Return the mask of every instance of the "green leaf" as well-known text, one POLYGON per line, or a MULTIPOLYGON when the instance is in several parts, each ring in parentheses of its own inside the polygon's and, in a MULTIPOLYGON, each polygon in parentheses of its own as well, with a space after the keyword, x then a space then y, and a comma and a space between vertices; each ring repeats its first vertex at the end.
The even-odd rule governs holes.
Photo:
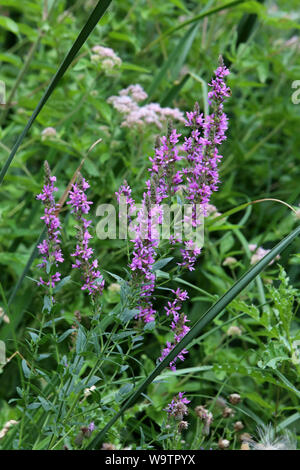
POLYGON ((17 35, 19 34, 19 31, 18 24, 10 18, 5 16, 0 16, 0 26, 9 31, 17 35))
POLYGON ((50 297, 45 295, 44 297, 43 310, 43 311, 45 310, 49 312, 47 313, 51 312, 52 306, 52 302, 50 297))
POLYGON ((83 351, 84 351, 86 343, 86 337, 82 327, 79 327, 78 330, 76 341, 76 353, 79 354, 83 351))
POLYGON ((121 312, 120 317, 120 321, 121 319, 122 323, 126 323, 135 317, 139 312, 139 310, 137 309, 130 309, 126 308, 121 312))
POLYGON ((190 74, 185 74, 182 78, 179 83, 176 83, 162 99, 161 104, 163 107, 170 106, 190 77, 190 74))
POLYGON ((177 76, 181 68, 192 45, 193 41, 195 37, 196 31, 195 25, 193 25, 187 32, 184 37, 180 39, 178 43, 169 56, 167 60, 163 65, 154 78, 147 92, 148 93, 148 97, 147 101, 150 101, 153 95, 156 91, 162 80, 167 76, 168 72, 171 72, 173 81, 177 76), (178 63, 180 64, 180 68, 178 67, 178 63))
POLYGON ((67 276, 63 278, 56 286, 53 291, 55 293, 56 293, 70 281, 71 277, 72 276, 67 276))
POLYGON ((276 370, 275 371, 275 372, 279 378, 285 385, 288 389, 294 392, 299 399, 300 395, 300 392, 280 371, 276 370))
POLYGON ((25 377, 28 378, 31 376, 31 371, 27 365, 26 361, 24 360, 26 359, 22 359, 22 366, 23 372, 25 377))
POLYGON ((166 258, 163 258, 155 262, 152 267, 152 271, 155 272, 156 270, 160 270, 166 266, 170 261, 174 259, 174 257, 170 257, 166 258))
POLYGON ((128 383, 121 387, 119 391, 116 393, 115 398, 116 401, 119 402, 122 400, 124 396, 128 395, 128 393, 130 393, 133 388, 133 384, 128 383))
POLYGON ((59 343, 65 340, 68 336, 76 331, 72 328, 71 328, 67 330, 59 337, 57 342, 59 343))
POLYGON ((289 426, 295 422, 300 421, 300 413, 298 412, 295 413, 277 425, 278 430, 282 430, 289 426))
POLYGON ((19 68, 22 66, 22 61, 19 56, 7 52, 5 53, 1 53, 0 56, 0 61, 3 62, 11 63, 13 65, 19 68))

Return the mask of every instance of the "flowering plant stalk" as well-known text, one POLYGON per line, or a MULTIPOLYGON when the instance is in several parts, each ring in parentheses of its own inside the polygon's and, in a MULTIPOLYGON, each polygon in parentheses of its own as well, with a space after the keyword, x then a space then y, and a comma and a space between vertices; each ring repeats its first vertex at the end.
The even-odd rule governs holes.
POLYGON ((92 202, 87 200, 86 191, 90 186, 80 173, 78 177, 78 182, 72 185, 72 189, 69 194, 69 199, 67 204, 70 205, 77 221, 77 243, 75 252, 71 256, 75 258, 75 262, 72 264, 72 268, 81 270, 83 282, 81 289, 88 292, 91 297, 94 304, 102 294, 105 282, 98 268, 98 260, 96 259, 92 260, 93 254, 93 249, 89 245, 89 241, 92 237, 88 230, 91 224, 91 220, 88 220, 85 216, 89 213, 92 202))
POLYGON ((57 267, 59 262, 61 264, 64 260, 60 246, 60 222, 56 213, 59 206, 55 202, 55 198, 54 193, 59 189, 53 185, 56 181, 56 177, 51 175, 51 174, 48 162, 46 161, 44 165, 45 169, 45 183, 42 192, 35 197, 42 202, 45 208, 44 209, 44 214, 41 218, 44 222, 47 228, 47 232, 46 239, 38 245, 38 249, 42 257, 42 262, 37 266, 45 270, 50 280, 46 281, 41 277, 40 278, 38 284, 48 286, 50 293, 55 288, 56 283, 60 281, 61 275, 59 271, 56 271, 55 274, 50 274, 51 269, 53 266, 57 267))
MULTIPOLYGON (((225 132, 227 128, 227 117, 223 110, 224 99, 230 96, 230 90, 226 85, 224 79, 229 73, 220 57, 219 67, 215 70, 215 78, 210 82, 209 103, 212 107, 212 113, 204 117, 196 103, 194 111, 187 112, 185 126, 191 130, 190 136, 184 138, 184 144, 179 148, 181 134, 169 124, 167 135, 156 142, 154 157, 150 157, 151 166, 149 169, 150 177, 146 182, 146 188, 134 228, 135 232, 133 243, 132 259, 129 265, 132 275, 133 284, 140 287, 140 299, 138 303, 139 312, 138 317, 146 323, 155 321, 156 311, 153 304, 156 278, 153 269, 159 245, 159 235, 156 224, 161 223, 164 216, 162 202, 172 203, 172 198, 183 186, 183 195, 185 200, 192 204, 192 211, 188 221, 192 226, 196 227, 203 223, 200 215, 206 216, 210 208, 210 198, 213 192, 217 190, 219 181, 218 164, 222 157, 218 151, 218 146, 226 139, 225 132), (200 206, 201 214, 197 211, 200 206)), ((179 313, 182 301, 189 297, 187 292, 176 289, 175 294, 175 300, 166 307, 167 315, 172 314, 173 318, 171 328, 174 334, 174 342, 168 342, 161 355, 161 362, 189 330, 187 316, 183 313, 179 313)), ((184 248, 180 249, 183 260, 177 263, 179 267, 193 271, 201 250, 192 239, 184 242, 184 248)), ((127 203, 129 218, 136 210, 136 204, 132 196, 132 191, 126 182, 116 193, 119 202, 122 195, 127 203)), ((184 349, 170 364, 171 370, 176 370, 176 359, 184 360, 188 350, 184 349)), ((174 234, 171 239, 172 245, 182 241, 174 234)))
MULTIPOLYGON (((41 193, 35 198, 43 202, 44 208, 44 214, 41 218, 44 222, 47 228, 46 238, 38 245, 38 249, 42 257, 42 262, 37 266, 45 270, 49 281, 45 281, 41 276, 37 284, 47 287, 49 295, 44 297, 44 304, 43 313, 45 309, 52 313, 52 329, 55 347, 57 363, 61 362, 58 348, 55 322, 53 309, 54 299, 53 291, 57 284, 61 279, 61 274, 58 270, 52 275, 53 268, 57 267, 59 263, 63 263, 64 260, 60 246, 61 242, 60 238, 60 222, 57 213, 59 206, 55 201, 55 197, 54 193, 59 189, 53 185, 56 181, 56 177, 51 175, 49 164, 46 160, 44 165, 45 175, 45 183, 41 193)), ((44 323, 44 312, 39 337, 40 338, 44 323)), ((37 354, 37 348, 34 353, 37 354)))

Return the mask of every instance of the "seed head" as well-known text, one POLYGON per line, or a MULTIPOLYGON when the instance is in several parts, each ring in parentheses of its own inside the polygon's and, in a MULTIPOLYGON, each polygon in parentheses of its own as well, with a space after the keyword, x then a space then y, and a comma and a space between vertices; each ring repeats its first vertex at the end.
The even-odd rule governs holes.
POLYGON ((244 430, 244 426, 242 422, 240 421, 238 421, 234 423, 234 430, 237 432, 242 430, 243 428, 244 430))
POLYGON ((238 404, 241 400, 241 398, 239 394, 235 393, 234 393, 230 395, 229 398, 230 403, 234 405, 238 404))
POLYGON ((220 438, 218 442, 218 445, 219 449, 223 450, 229 447, 230 443, 230 441, 226 439, 220 438))

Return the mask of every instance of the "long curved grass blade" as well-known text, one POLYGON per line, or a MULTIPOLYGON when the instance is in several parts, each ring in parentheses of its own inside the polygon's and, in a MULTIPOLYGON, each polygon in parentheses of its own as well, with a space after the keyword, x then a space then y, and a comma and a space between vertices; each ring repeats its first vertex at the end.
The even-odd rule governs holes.
POLYGON ((166 38, 168 36, 190 24, 194 23, 206 17, 227 9, 231 8, 245 2, 247 0, 236 0, 228 3, 211 9, 203 12, 198 15, 197 15, 192 18, 181 23, 180 24, 169 29, 164 33, 157 38, 148 45, 145 50, 147 50, 151 48, 151 47, 162 39, 166 38))
POLYGON ((187 74, 182 77, 182 78, 179 83, 175 84, 167 93, 162 99, 161 101, 161 105, 165 107, 166 106, 171 106, 173 101, 179 93, 190 77, 190 76, 191 75, 187 74))
POLYGON ((277 202, 289 208, 292 212, 296 213, 296 210, 289 204, 284 201, 278 199, 272 198, 261 198, 263 199, 259 199, 252 201, 247 202, 233 208, 223 213, 219 216, 215 217, 211 220, 206 222, 207 226, 209 227, 214 225, 219 221, 252 205, 257 203, 270 201, 277 202))
POLYGON ((192 328, 174 348, 157 366, 152 372, 138 387, 127 401, 123 405, 119 411, 90 443, 87 449, 95 449, 99 446, 107 432, 123 413, 138 400, 140 396, 145 390, 162 371, 184 348, 188 346, 190 342, 196 338, 203 329, 207 325, 228 306, 233 299, 239 295, 242 290, 249 285, 262 270, 279 254, 290 245, 295 238, 300 234, 300 226, 299 226, 275 246, 269 253, 250 269, 200 318, 192 328))
POLYGON ((15 143, 9 156, 0 173, 0 185, 1 185, 11 163, 19 147, 31 126, 56 87, 80 49, 87 39, 100 19, 106 11, 112 0, 99 0, 98 4, 97 4, 77 38, 54 76, 28 121, 23 131, 15 143))

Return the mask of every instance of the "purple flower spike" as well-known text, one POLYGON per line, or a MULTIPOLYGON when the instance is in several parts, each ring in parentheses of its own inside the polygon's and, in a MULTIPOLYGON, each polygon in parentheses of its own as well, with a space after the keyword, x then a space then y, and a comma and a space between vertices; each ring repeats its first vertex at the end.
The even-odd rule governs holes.
POLYGON ((92 202, 87 200, 87 197, 85 191, 90 187, 86 180, 79 174, 78 182, 72 185, 72 189, 69 194, 69 201, 66 203, 72 207, 72 213, 74 213, 78 223, 77 231, 78 229, 77 237, 78 241, 75 252, 71 256, 75 258, 75 262, 71 265, 74 269, 79 268, 82 270, 83 278, 83 283, 82 290, 87 290, 89 294, 95 300, 97 296, 102 294, 105 282, 98 268, 98 260, 90 260, 93 256, 93 249, 89 247, 89 241, 92 237, 88 230, 91 223, 91 221, 85 218, 84 215, 88 214, 91 206, 92 202))
MULTIPOLYGON (((44 207, 44 214, 41 218, 44 222, 47 228, 47 238, 43 242, 38 245, 38 249, 42 257, 42 262, 37 266, 43 269, 53 265, 58 266, 58 263, 62 263, 64 260, 60 246, 60 222, 56 213, 58 209, 58 206, 55 202, 54 193, 59 189, 54 186, 57 177, 51 175, 50 169, 47 160, 44 165, 45 169, 45 183, 41 193, 36 196, 36 199, 42 201, 44 207)), ((56 272, 55 274, 50 276, 50 278, 47 283, 41 276, 38 285, 46 285, 49 287, 54 288, 56 283, 60 281, 60 273, 56 272)))
MULTIPOLYGON (((212 107, 212 114, 205 116, 201 113, 197 102, 193 111, 187 113, 185 125, 191 129, 190 136, 185 138, 182 147, 178 147, 179 139, 181 135, 169 125, 168 133, 156 142, 154 156, 150 158, 151 165, 149 169, 150 177, 146 182, 146 189, 143 195, 141 207, 138 211, 136 221, 132 231, 134 234, 131 241, 134 245, 131 261, 129 265, 132 275, 132 284, 139 292, 138 307, 139 311, 138 318, 142 318, 146 323, 151 322, 155 319, 155 311, 153 307, 153 295, 155 287, 155 276, 153 272, 160 236, 158 227, 164 220, 164 214, 163 209, 164 203, 172 203, 171 198, 181 192, 184 200, 189 202, 192 206, 191 214, 185 217, 185 222, 196 228, 203 223, 202 216, 207 216, 209 212, 211 194, 217 190, 219 181, 218 164, 222 157, 218 151, 218 146, 226 139, 225 132, 227 128, 227 118, 223 111, 223 102, 230 94, 230 89, 225 85, 224 78, 230 73, 220 58, 220 64, 215 73, 215 77, 210 84, 209 102, 212 107), (181 160, 181 167, 177 164, 181 160)), ((193 240, 186 240, 181 250, 182 260, 178 265, 193 271, 198 257, 202 250, 193 240)), ((126 216, 131 223, 132 214, 137 211, 131 189, 125 181, 116 194, 118 201, 126 204, 128 208, 126 216)), ((180 324, 181 331, 176 334, 175 340, 187 331, 185 316, 179 316, 173 319, 178 330, 180 324)), ((170 243, 174 245, 182 242, 180 234, 176 233, 170 237, 170 243)), ((187 351, 183 351, 178 357, 182 360, 187 351)), ((163 358, 170 351, 168 346, 163 353, 163 358)), ((177 303, 173 309, 178 310, 177 303)))
MULTIPOLYGON (((154 321, 156 312, 153 307, 152 300, 155 287, 155 274, 151 271, 156 258, 156 250, 159 243, 159 234, 157 231, 158 224, 161 223, 163 214, 161 203, 173 193, 174 194, 176 186, 181 180, 175 172, 174 167, 176 161, 181 159, 178 153, 177 145, 180 136, 175 129, 170 128, 167 137, 164 135, 156 145, 155 154, 150 160, 153 166, 149 169, 151 176, 146 182, 146 190, 143 196, 142 204, 142 208, 138 211, 136 223, 134 227, 134 237, 132 241, 134 245, 130 267, 135 285, 140 287, 140 299, 138 307, 139 311, 138 318, 142 318, 146 324, 147 323, 154 321)), ((129 207, 128 213, 130 221, 132 214, 136 211, 135 207, 135 203, 131 195, 131 189, 125 181, 124 183, 116 194, 119 202, 121 195, 125 200, 125 202, 129 207)))
MULTIPOLYGON (((194 207, 192 218, 192 225, 195 227, 201 223, 201 220, 197 220, 196 211, 196 205, 200 205, 203 215, 206 217, 210 199, 212 193, 218 190, 219 178, 218 165, 222 157, 218 152, 218 147, 226 138, 225 133, 227 129, 227 117, 223 110, 223 103, 226 98, 230 96, 230 89, 225 85, 224 78, 229 74, 229 70, 224 66, 222 58, 220 56, 220 64, 215 73, 215 77, 208 86, 212 89, 208 94, 208 99, 209 103, 212 107, 212 114, 205 117, 200 112, 197 102, 193 112, 188 112, 185 125, 191 128, 191 133, 189 137, 185 139, 183 147, 188 165, 182 170, 180 174, 186 189, 186 199, 192 203, 194 207)), ((191 249, 189 241, 185 243, 185 248, 181 250, 183 262, 178 264, 192 271, 198 256, 201 251, 199 248, 191 249)))
MULTIPOLYGON (((173 320, 171 323, 171 328, 174 333, 174 338, 173 343, 167 342, 166 346, 163 350, 159 359, 161 361, 171 352, 176 345, 191 329, 185 324, 189 322, 186 316, 181 311, 182 302, 188 299, 188 295, 186 291, 182 291, 179 287, 176 291, 172 291, 175 296, 174 302, 168 302, 167 307, 165 307, 167 317, 168 316, 173 315, 173 320)), ((189 352, 184 348, 169 364, 170 369, 174 371, 176 370, 176 361, 179 359, 184 362, 185 356, 189 352)))

